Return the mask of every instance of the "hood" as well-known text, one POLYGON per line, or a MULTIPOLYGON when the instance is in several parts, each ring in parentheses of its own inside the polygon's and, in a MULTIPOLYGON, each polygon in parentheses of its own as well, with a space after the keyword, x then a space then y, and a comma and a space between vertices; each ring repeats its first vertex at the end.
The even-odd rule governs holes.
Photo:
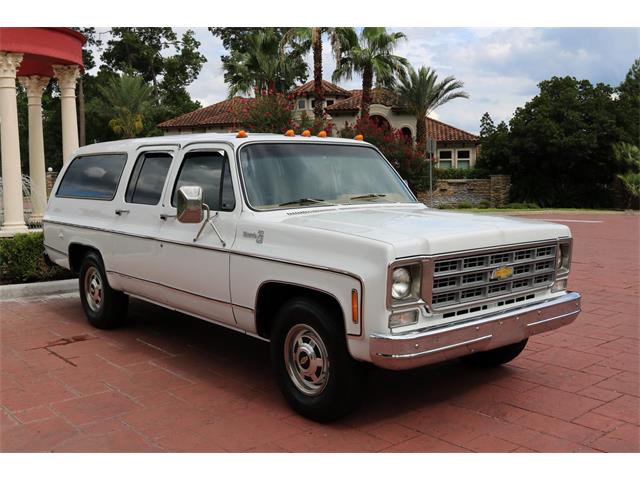
POLYGON ((453 213, 430 209, 424 206, 378 206, 358 208, 345 208, 314 213, 310 210, 299 211, 283 220, 283 223, 311 229, 319 229, 371 239, 387 243, 395 249, 396 258, 420 255, 446 253, 472 249, 537 241, 551 240, 570 236, 570 230, 566 226, 543 221, 511 217, 505 217, 481 214, 453 213))

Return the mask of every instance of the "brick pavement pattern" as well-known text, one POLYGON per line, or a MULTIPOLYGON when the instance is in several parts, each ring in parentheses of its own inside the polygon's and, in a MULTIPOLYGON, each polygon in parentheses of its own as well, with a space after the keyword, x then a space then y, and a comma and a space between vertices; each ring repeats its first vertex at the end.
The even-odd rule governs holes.
POLYGON ((129 326, 113 331, 97 331, 86 323, 77 296, 0 303, 1 350, 0 365, 0 452, 144 452, 148 451, 191 452, 276 452, 299 451, 324 452, 531 452, 640 452, 639 321, 639 217, 630 215, 559 215, 543 215, 572 227, 575 243, 570 287, 583 293, 583 314, 569 327, 533 337, 522 355, 508 365, 494 370, 475 369, 455 361, 401 373, 373 369, 361 408, 346 419, 324 426, 301 418, 288 408, 276 387, 269 365, 268 343, 138 301, 131 301, 129 326))

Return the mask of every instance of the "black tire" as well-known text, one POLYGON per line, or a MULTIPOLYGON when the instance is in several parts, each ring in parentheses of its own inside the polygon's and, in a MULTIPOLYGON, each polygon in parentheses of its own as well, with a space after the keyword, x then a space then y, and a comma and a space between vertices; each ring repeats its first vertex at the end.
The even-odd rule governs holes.
POLYGON ((348 352, 342 316, 322 302, 307 298, 301 297, 290 300, 281 307, 276 316, 271 338, 271 359, 280 389, 291 407, 301 415, 319 422, 330 422, 350 412, 356 406, 365 383, 366 371, 363 364, 354 360, 348 352), (313 370, 312 376, 305 377, 305 372, 313 370), (312 362, 321 363, 314 371, 312 362), (318 386, 313 383, 314 375, 318 381, 318 386))
POLYGON ((100 329, 109 329, 118 327, 125 323, 127 315, 128 303, 128 296, 121 292, 114 290, 109 286, 101 257, 95 252, 88 252, 83 259, 79 274, 79 283, 80 297, 85 315, 89 323, 93 326, 100 329))
POLYGON ((483 367, 495 367, 509 362, 516 358, 524 349, 528 341, 528 337, 520 342, 490 350, 479 352, 463 357, 463 360, 472 364, 483 367))

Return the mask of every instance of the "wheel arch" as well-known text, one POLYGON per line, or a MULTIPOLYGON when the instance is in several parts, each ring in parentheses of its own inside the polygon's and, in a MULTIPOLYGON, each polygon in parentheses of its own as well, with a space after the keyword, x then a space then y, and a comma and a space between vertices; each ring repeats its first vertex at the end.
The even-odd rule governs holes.
POLYGON ((270 338, 277 311, 284 303, 293 298, 300 297, 307 297, 323 303, 327 306, 336 314, 337 320, 346 337, 345 321, 346 314, 344 309, 335 295, 329 292, 311 286, 282 281, 283 280, 266 280, 260 284, 256 295, 255 312, 256 331, 260 337, 269 339, 270 338))
POLYGON ((103 262, 104 262, 102 255, 98 248, 92 245, 87 244, 78 242, 70 242, 68 249, 69 266, 71 271, 75 274, 79 274, 83 258, 85 257, 88 252, 94 252, 99 255, 103 262))

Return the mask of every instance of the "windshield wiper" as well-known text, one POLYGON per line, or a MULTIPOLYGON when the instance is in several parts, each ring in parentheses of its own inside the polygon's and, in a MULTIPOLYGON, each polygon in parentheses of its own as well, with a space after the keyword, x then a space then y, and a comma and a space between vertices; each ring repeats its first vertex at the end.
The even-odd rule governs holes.
POLYGON ((290 201, 279 204, 280 207, 293 205, 300 204, 317 204, 315 203, 326 204, 331 205, 331 204, 322 199, 310 198, 300 198, 302 199, 294 200, 290 201))
POLYGON ((355 196, 350 197, 351 200, 362 199, 370 199, 386 197, 387 195, 388 194, 374 193, 370 193, 368 194, 367 194, 355 196))

